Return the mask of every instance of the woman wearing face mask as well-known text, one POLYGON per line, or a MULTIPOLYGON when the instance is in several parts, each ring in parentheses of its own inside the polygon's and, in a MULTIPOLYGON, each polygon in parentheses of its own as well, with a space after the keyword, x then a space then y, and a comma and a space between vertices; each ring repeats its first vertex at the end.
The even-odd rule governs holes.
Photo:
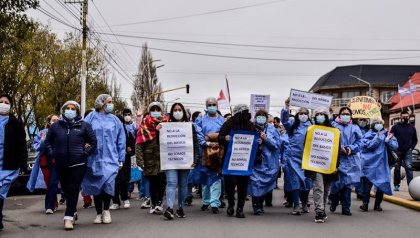
POLYGON ((46 119, 47 123, 45 129, 41 130, 34 138, 33 147, 38 153, 27 184, 27 187, 30 192, 32 192, 37 188, 46 188, 45 205, 46 214, 53 214, 58 206, 57 195, 59 182, 54 165, 51 161, 47 160, 45 148, 45 141, 48 131, 52 124, 58 121, 59 117, 56 115, 49 115, 46 119))
POLYGON ((89 157, 87 166, 88 166, 86 175, 82 184, 82 188, 85 195, 93 195, 97 215, 93 223, 98 224, 102 223, 107 224, 111 223, 112 221, 109 209, 112 196, 115 194, 115 180, 119 170, 123 167, 126 154, 126 137, 122 123, 116 116, 112 114, 114 105, 111 96, 106 94, 100 94, 95 101, 95 111, 91 112, 84 120, 91 124, 94 132, 98 141, 97 147, 93 154, 89 157))
MULTIPOLYGON (((249 179, 250 176, 224 175, 225 188, 228 200, 227 216, 234 216, 235 196, 235 190, 237 190, 237 199, 236 218, 245 218, 243 210, 244 205, 247 194, 249 179)), ((224 123, 220 130, 218 137, 219 144, 223 145, 226 149, 230 140, 230 132, 239 130, 256 132, 256 129, 253 123, 250 121, 251 117, 248 106, 244 104, 237 104, 233 109, 234 115, 224 123)), ((223 158, 227 157, 226 156, 227 151, 225 149, 223 158)), ((261 146, 262 140, 260 137, 259 142, 261 146)), ((264 139, 267 137, 264 135, 264 139)))
POLYGON ((136 158, 138 166, 142 168, 144 176, 149 180, 151 201, 150 214, 159 214, 163 212, 162 201, 165 189, 165 173, 162 172, 160 168, 159 130, 161 129, 161 125, 159 123, 168 121, 168 119, 162 112, 163 106, 158 102, 153 102, 149 105, 148 110, 149 114, 145 115, 141 124, 138 130, 136 142, 136 158))
POLYGON ((384 128, 383 125, 384 121, 380 118, 374 118, 372 121, 371 130, 364 135, 363 139, 365 146, 362 152, 363 164, 362 171, 365 176, 364 181, 363 195, 362 199, 363 203, 359 208, 363 211, 368 211, 368 206, 370 198, 370 193, 372 186, 376 186, 376 191, 374 209, 376 211, 383 211, 380 205, 383 199, 383 194, 392 195, 390 172, 388 162, 387 147, 394 151, 396 151, 398 147, 398 143, 394 135, 384 128))
POLYGON ((307 205, 309 192, 311 188, 311 180, 305 177, 304 172, 302 169, 302 159, 305 139, 308 127, 313 124, 309 118, 309 111, 305 108, 300 108, 294 117, 294 119, 290 118, 289 113, 289 98, 285 102, 285 107, 281 113, 281 120, 287 132, 289 139, 289 143, 284 155, 284 159, 287 173, 288 188, 292 197, 293 208, 292 215, 301 215, 302 212, 307 213, 309 212, 307 205), (299 199, 302 203, 302 207, 300 207, 299 199))
MULTIPOLYGON (((329 191, 331 182, 337 180, 337 173, 331 174, 324 174, 312 171, 305 171, 305 176, 312 179, 313 185, 313 196, 315 208, 315 223, 323 223, 327 217, 325 210, 326 205, 329 191)), ((318 108, 314 111, 315 115, 315 125, 323 126, 328 127, 333 127, 329 119, 329 112, 328 108, 324 108, 320 107, 322 108, 318 108)))
MULTIPOLYGON (((176 216, 179 218, 185 218, 185 214, 183 209, 184 205, 184 201, 187 194, 187 190, 188 176, 191 170, 187 169, 173 169, 171 170, 167 170, 165 171, 167 182, 166 186, 166 190, 167 208, 164 215, 167 219, 172 220, 174 217, 174 210, 173 212, 175 198, 175 194, 177 185, 178 185, 178 207, 179 207, 176 211, 176 216)), ((181 103, 174 103, 171 108, 169 122, 189 122, 186 111, 181 103)), ((198 162, 198 142, 196 134, 193 126, 192 125, 193 131, 194 159, 194 161, 191 167, 195 167, 198 162)))
POLYGON ((266 195, 272 192, 276 185, 277 176, 279 169, 280 143, 281 143, 280 134, 278 130, 271 124, 267 123, 268 113, 264 110, 258 110, 255 115, 255 128, 261 135, 262 144, 259 146, 256 159, 254 164, 253 173, 250 177, 249 192, 252 197, 252 204, 255 215, 259 215, 264 212, 263 205, 264 199, 266 195))
POLYGON ((360 182, 361 172, 360 165, 361 167, 359 153, 363 148, 362 134, 358 126, 352 123, 352 113, 351 109, 347 107, 342 107, 339 112, 339 116, 335 120, 332 125, 340 130, 340 142, 339 159, 340 163, 338 169, 339 180, 331 184, 331 192, 330 196, 331 202, 330 211, 334 212, 341 199, 342 211, 343 215, 351 216, 350 208, 351 204, 351 192, 353 187, 360 182))
MULTIPOLYGON (((363 136, 369 131, 370 127, 368 126, 369 122, 369 119, 365 118, 360 118, 358 119, 357 120, 357 124, 359 127, 363 136)), ((362 199, 363 195, 363 188, 364 186, 363 181, 365 181, 363 171, 362 172, 360 181, 357 185, 356 183, 355 189, 357 196, 358 199, 362 199)), ((361 162, 361 167, 363 167, 363 163, 364 159, 363 158, 363 154, 360 154, 361 162)))
POLYGON ((26 145, 26 136, 24 127, 12 113, 10 113, 13 103, 12 99, 9 95, 0 95, 0 231, 4 228, 3 223, 3 206, 9 189, 14 180, 16 180, 19 174, 19 168, 21 172, 26 171, 27 161, 28 155, 26 145))
POLYGON ((64 219, 64 228, 72 231, 74 223, 77 219, 76 209, 79 196, 80 187, 86 171, 87 157, 93 153, 96 148, 97 140, 90 124, 83 121, 80 115, 80 107, 78 103, 74 101, 67 101, 61 109, 62 115, 59 121, 51 125, 45 141, 45 148, 47 155, 47 159, 54 160, 57 173, 67 204, 64 219))

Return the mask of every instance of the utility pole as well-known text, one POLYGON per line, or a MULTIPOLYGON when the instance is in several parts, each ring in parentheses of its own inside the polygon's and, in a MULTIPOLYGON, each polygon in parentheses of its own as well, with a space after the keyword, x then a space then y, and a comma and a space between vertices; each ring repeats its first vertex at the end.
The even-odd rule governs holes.
POLYGON ((86 56, 87 40, 88 29, 87 24, 88 4, 88 0, 84 0, 80 1, 65 1, 65 3, 72 4, 82 4, 82 55, 81 76, 81 115, 83 116, 85 112, 86 108, 86 89, 87 67, 87 60, 86 56))

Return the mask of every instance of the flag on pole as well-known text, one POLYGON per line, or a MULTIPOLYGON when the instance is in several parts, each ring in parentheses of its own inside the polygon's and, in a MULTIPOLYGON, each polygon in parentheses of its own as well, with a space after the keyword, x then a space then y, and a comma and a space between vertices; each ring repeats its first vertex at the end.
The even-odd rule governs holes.
POLYGON ((404 86, 400 87, 400 85, 398 85, 398 92, 400 95, 401 96, 405 96, 410 95, 412 94, 411 90, 411 86, 410 84, 410 89, 408 88, 402 87, 404 86))
POLYGON ((411 82, 411 79, 410 81, 410 92, 413 93, 419 91, 420 91, 420 85, 418 85, 414 83, 411 82))
POLYGON ((226 76, 226 84, 219 92, 217 99, 219 108, 223 108, 230 109, 230 97, 229 86, 228 81, 226 76))

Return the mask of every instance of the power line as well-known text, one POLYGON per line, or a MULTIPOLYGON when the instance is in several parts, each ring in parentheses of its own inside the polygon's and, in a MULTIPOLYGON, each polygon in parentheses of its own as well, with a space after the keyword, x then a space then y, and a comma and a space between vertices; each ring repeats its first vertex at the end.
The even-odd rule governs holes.
MULTIPOLYGON (((298 59, 278 58, 274 58, 252 57, 236 56, 228 55, 224 55, 212 54, 192 52, 183 51, 149 47, 149 49, 159 51, 174 53, 184 54, 200 56, 213 57, 222 58, 237 59, 250 60, 269 61, 273 61, 296 62, 343 62, 366 61, 377 61, 396 60, 407 59, 420 58, 420 55, 414 56, 400 57, 378 58, 353 59, 298 59)), ((131 44, 123 43, 124 45, 134 47, 140 48, 140 46, 135 45, 131 44)), ((116 42, 110 42, 113 43, 118 43, 116 42)))
POLYGON ((191 43, 195 44, 216 45, 230 46, 243 47, 264 48, 275 49, 282 49, 305 50, 309 50, 332 51, 358 51, 379 52, 381 51, 386 52, 412 52, 414 51, 419 53, 420 49, 357 49, 329 48, 305 47, 278 46, 272 45, 267 45, 245 44, 232 43, 216 42, 200 41, 184 40, 164 38, 151 37, 131 35, 122 34, 118 34, 102 32, 96 32, 97 34, 106 35, 112 35, 122 37, 139 39, 154 40, 172 42, 191 43))
POLYGON ((69 8, 68 7, 65 3, 61 2, 61 0, 56 0, 56 2, 57 2, 72 16, 79 22, 80 25, 81 23, 80 13, 79 12, 79 16, 75 13, 69 8))
POLYGON ((152 20, 142 21, 121 24, 111 25, 113 27, 117 27, 133 25, 144 24, 148 23, 161 22, 179 19, 189 18, 199 16, 209 15, 214 14, 232 11, 241 10, 243 9, 256 7, 273 4, 285 1, 286 0, 276 0, 278 1, 273 1, 260 3, 249 5, 231 8, 213 11, 204 12, 200 13, 192 14, 181 16, 165 18, 156 19, 152 20))
POLYGON ((37 10, 39 11, 50 18, 56 21, 73 29, 81 31, 80 30, 79 28, 78 30, 78 28, 67 23, 57 17, 48 11, 40 7, 38 7, 37 10))
POLYGON ((45 3, 46 4, 60 16, 61 16, 61 18, 69 24, 71 25, 71 22, 65 17, 57 10, 50 4, 46 1, 44 1, 45 3))

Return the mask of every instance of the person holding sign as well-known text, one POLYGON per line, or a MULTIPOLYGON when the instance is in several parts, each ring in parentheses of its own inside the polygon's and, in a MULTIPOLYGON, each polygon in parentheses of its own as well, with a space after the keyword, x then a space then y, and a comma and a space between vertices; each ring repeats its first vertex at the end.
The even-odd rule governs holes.
POLYGON ((359 127, 352 122, 352 113, 351 109, 347 107, 344 107, 339 110, 339 115, 333 123, 333 126, 340 130, 340 148, 338 161, 340 161, 338 169, 339 180, 331 184, 331 192, 330 196, 331 202, 330 211, 334 213, 341 199, 342 211, 343 215, 351 216, 350 208, 351 204, 351 192, 353 187, 360 182, 361 172, 361 167, 359 153, 363 147, 362 134, 359 127))
POLYGON ((285 107, 281 113, 281 121, 287 131, 289 138, 289 143, 284 155, 284 159, 287 167, 287 179, 292 198, 293 208, 292 215, 301 215, 302 212, 307 213, 309 212, 307 205, 309 192, 312 185, 310 179, 305 177, 302 167, 302 159, 305 139, 308 127, 313 124, 309 118, 309 111, 305 108, 300 108, 294 118, 295 119, 290 118, 289 111, 289 98, 285 102, 285 107), (302 200, 302 209, 300 206, 299 200, 302 200))
POLYGON ((217 113, 218 106, 216 98, 208 98, 206 101, 206 114, 198 116, 195 122, 195 127, 200 148, 199 154, 200 162, 198 167, 199 171, 200 181, 202 185, 202 200, 203 204, 201 208, 202 211, 206 211, 210 205, 214 214, 220 213, 218 209, 221 204, 220 198, 222 189, 221 174, 220 175, 221 164, 219 161, 218 151, 221 149, 217 140, 217 134, 224 122, 224 118, 217 113), (209 150, 217 160, 212 160, 208 155, 209 150))
MULTIPOLYGON (((248 184, 249 180, 249 176, 234 175, 230 175, 224 174, 224 179, 226 192, 228 200, 227 216, 234 216, 235 196, 235 189, 237 189, 237 201, 236 218, 245 218, 243 211, 247 194, 248 184)), ((253 123, 250 121, 251 117, 248 106, 244 104, 240 104, 235 106, 233 110, 234 115, 229 119, 225 122, 220 130, 218 137, 219 144, 223 145, 226 149, 230 140, 231 140, 230 135, 231 131, 243 131, 256 132, 256 129, 253 123)), ((225 150, 223 158, 227 160, 231 158, 226 158, 227 150, 225 150)), ((260 138, 258 142, 262 145, 262 139, 260 138)), ((264 139, 267 137, 264 135, 264 139)))
MULTIPOLYGON (((176 188, 178 184, 178 207, 179 207, 176 211, 176 216, 179 218, 185 218, 184 209, 183 211, 184 203, 187 194, 187 190, 188 176, 190 172, 190 169, 169 169, 165 170, 166 178, 167 179, 166 190, 167 208, 163 215, 168 219, 171 220, 174 218, 174 213, 173 209, 174 205, 176 188)), ((169 122, 189 122, 188 116, 184 107, 181 103, 174 103, 171 108, 169 122)), ((198 162, 198 142, 196 134, 193 125, 191 125, 193 129, 194 160, 194 162, 190 167, 195 167, 198 162)))
MULTIPOLYGON (((337 173, 335 172, 332 174, 326 174, 309 170, 305 170, 305 176, 312 179, 313 185, 313 196, 315 208, 315 223, 323 223, 327 217, 325 210, 331 182, 337 180, 337 173)), ((329 112, 328 108, 321 107, 314 110, 315 116, 315 125, 320 126, 329 127, 333 127, 329 119, 329 112)), ((329 146, 324 146, 323 151, 326 147, 330 152, 329 154, 333 154, 333 147, 329 146)), ((306 143, 305 146, 306 149, 306 143)))
POLYGON ((136 141, 136 157, 137 163, 142 169, 144 174, 150 183, 150 193, 151 199, 150 214, 158 214, 163 212, 162 203, 164 193, 166 184, 165 183, 165 174, 161 171, 160 166, 159 133, 158 129, 161 128, 160 122, 167 122, 168 118, 162 113, 163 108, 160 102, 152 102, 148 107, 149 114, 145 115, 138 129, 136 141))
POLYGON ((396 151, 398 147, 398 143, 393 134, 386 130, 383 126, 384 121, 380 118, 374 118, 372 121, 371 130, 365 134, 363 139, 365 146, 361 154, 364 161, 363 162, 362 171, 365 176, 362 184, 364 185, 362 202, 364 203, 359 207, 363 211, 368 211, 368 206, 370 198, 370 192, 373 185, 377 188, 375 198, 374 211, 383 211, 380 205, 382 201, 384 193, 388 195, 392 195, 390 172, 388 164, 388 159, 387 148, 396 151))
POLYGON ((255 215, 259 215, 264 212, 263 205, 265 196, 272 192, 276 185, 277 175, 279 170, 280 142, 280 132, 272 125, 267 122, 268 114, 265 110, 258 110, 255 115, 255 126, 257 130, 261 135, 262 144, 258 148, 257 156, 254 163, 253 173, 250 177, 249 192, 252 197, 252 204, 255 215))

